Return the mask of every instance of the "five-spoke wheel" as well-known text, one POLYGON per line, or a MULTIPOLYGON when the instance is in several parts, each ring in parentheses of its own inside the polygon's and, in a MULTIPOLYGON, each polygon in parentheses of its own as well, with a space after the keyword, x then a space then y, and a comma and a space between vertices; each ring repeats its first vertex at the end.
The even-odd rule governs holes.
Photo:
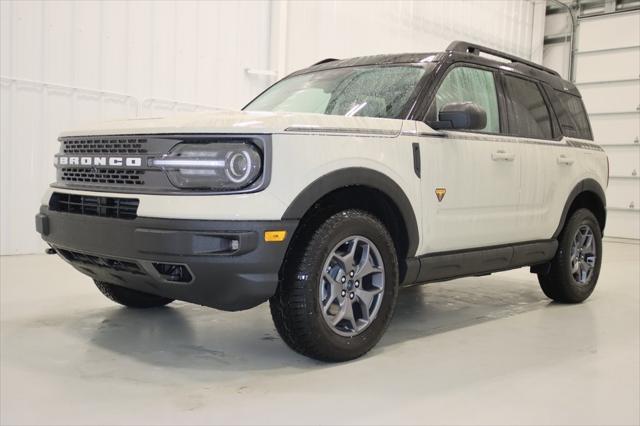
POLYGON ((557 252, 545 270, 544 265, 538 273, 538 280, 544 293, 550 298, 558 302, 567 303, 578 303, 584 301, 593 291, 597 282, 601 265, 602 239, 600 224, 592 212, 586 209, 578 209, 568 218, 559 238, 557 252))
POLYGON ((323 361, 346 361, 362 356, 378 342, 389 323, 393 313, 398 293, 399 270, 395 244, 389 232, 379 218, 360 210, 351 209, 333 213, 318 212, 319 217, 311 218, 292 243, 291 256, 285 264, 283 278, 275 295, 270 300, 271 313, 277 330, 285 343, 300 353, 323 361))
POLYGON ((571 250, 571 272, 576 282, 582 284, 587 284, 591 279, 596 262, 597 256, 594 234, 589 225, 582 225, 577 230, 573 239, 571 250))
POLYGON ((364 331, 376 317, 382 301, 385 281, 384 272, 384 265, 379 251, 373 242, 362 236, 350 236, 340 242, 334 247, 324 263, 323 272, 319 288, 320 292, 319 298, 323 315, 329 326, 337 333, 343 336, 352 336, 364 331))

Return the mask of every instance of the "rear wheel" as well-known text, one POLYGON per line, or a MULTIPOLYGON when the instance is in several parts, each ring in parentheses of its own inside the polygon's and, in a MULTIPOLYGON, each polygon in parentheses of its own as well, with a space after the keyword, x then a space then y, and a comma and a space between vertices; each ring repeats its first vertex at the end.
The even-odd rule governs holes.
POLYGON ((122 305, 133 308, 148 308, 164 306, 174 301, 174 299, 167 298, 146 293, 111 284, 99 281, 94 281, 100 292, 113 301, 122 305))
POLYGON ((320 360, 333 362, 350 360, 361 356, 370 350, 380 339, 389 323, 396 303, 398 284, 398 265, 394 244, 387 230, 377 218, 365 212, 357 210, 346 210, 332 216, 318 227, 295 241, 290 258, 286 260, 283 278, 277 292, 270 300, 271 313, 277 330, 285 342, 294 350, 304 355, 320 360))
POLYGON ((538 279, 542 290, 549 298, 562 303, 579 303, 588 298, 593 291, 599 277, 602 255, 602 236, 598 221, 590 210, 584 209, 579 209, 568 220, 560 236, 558 250, 547 273, 538 273, 538 279))

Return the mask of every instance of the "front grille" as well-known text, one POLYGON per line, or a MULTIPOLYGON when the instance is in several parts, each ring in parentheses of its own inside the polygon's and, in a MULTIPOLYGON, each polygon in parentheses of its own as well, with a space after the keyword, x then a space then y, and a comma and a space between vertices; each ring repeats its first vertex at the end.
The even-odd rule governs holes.
MULTIPOLYGON (((55 188, 82 189, 115 193, 129 193, 133 194, 146 193, 156 194, 163 193, 174 193, 181 191, 171 181, 165 168, 154 166, 151 160, 162 158, 172 151, 179 143, 245 142, 254 144, 262 151, 265 165, 270 164, 270 135, 252 135, 150 134, 147 135, 125 135, 67 136, 59 138, 60 148, 55 158, 56 176, 55 188)), ((262 176, 248 187, 235 192, 253 192, 263 188, 268 182, 267 175, 269 171, 266 166, 262 176)), ((208 191, 209 194, 222 191, 208 191)))
POLYGON ((65 154, 100 154, 121 155, 144 154, 148 153, 146 145, 148 140, 140 138, 121 138, 95 139, 68 139, 62 140, 62 152, 65 154))
POLYGON ((86 168, 75 168, 63 167, 61 170, 60 181, 67 183, 102 184, 131 185, 144 185, 144 180, 145 170, 120 169, 86 168))
POLYGON ((71 263, 80 264, 90 266, 94 266, 111 269, 117 271, 126 272, 139 275, 147 275, 142 268, 137 264, 133 262, 98 256, 90 255, 82 253, 61 249, 56 249, 60 254, 71 263))
POLYGON ((53 211, 58 211, 67 213, 124 219, 135 219, 137 216, 137 211, 139 203, 138 199, 117 198, 109 197, 101 197, 73 194, 60 193, 54 192, 49 200, 49 209, 53 211))
POLYGON ((160 157, 170 151, 173 146, 180 142, 180 139, 161 136, 129 136, 101 136, 67 137, 60 139, 60 150, 56 158, 56 183, 58 187, 75 188, 90 188, 98 190, 114 190, 118 192, 150 192, 169 187, 173 188, 163 170, 148 167, 148 159, 160 157))

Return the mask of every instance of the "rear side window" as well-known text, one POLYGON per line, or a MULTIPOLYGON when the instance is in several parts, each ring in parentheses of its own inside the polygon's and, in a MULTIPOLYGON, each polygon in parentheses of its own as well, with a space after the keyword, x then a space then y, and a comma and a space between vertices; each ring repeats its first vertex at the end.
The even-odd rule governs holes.
POLYGON ((578 97, 571 94, 548 88, 546 88, 554 110, 556 114, 564 136, 593 140, 586 111, 582 100, 578 97))
POLYGON ((536 83, 520 78, 509 76, 505 76, 505 89, 507 101, 508 119, 510 134, 522 137, 542 139, 552 139, 552 126, 550 116, 544 99, 536 83))

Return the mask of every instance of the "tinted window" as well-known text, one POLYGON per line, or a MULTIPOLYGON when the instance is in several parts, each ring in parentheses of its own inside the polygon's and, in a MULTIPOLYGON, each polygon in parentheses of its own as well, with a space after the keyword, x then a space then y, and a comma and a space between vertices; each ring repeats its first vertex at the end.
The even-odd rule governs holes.
POLYGON ((505 76, 505 92, 507 99, 509 129, 511 134, 523 137, 543 139, 552 139, 552 130, 550 116, 544 99, 537 85, 531 81, 511 76, 505 76))
POLYGON ((414 96, 415 89, 422 77, 431 71, 431 66, 403 66, 364 66, 340 68, 311 72, 283 79, 252 101, 245 109, 249 111, 276 111, 326 114, 332 115, 378 117, 385 118, 399 118, 405 107, 414 96))
POLYGON ((438 120, 438 114, 442 107, 450 103, 467 102, 473 102, 485 111, 487 115, 487 124, 484 129, 480 129, 480 131, 495 133, 500 132, 498 103, 493 72, 477 68, 463 67, 454 67, 446 76, 439 88, 435 96, 433 103, 429 109, 427 121, 434 121, 438 120))
POLYGON ((564 136, 574 137, 591 140, 592 136, 586 112, 582 101, 579 97, 552 89, 547 89, 554 110, 556 114, 564 136))

